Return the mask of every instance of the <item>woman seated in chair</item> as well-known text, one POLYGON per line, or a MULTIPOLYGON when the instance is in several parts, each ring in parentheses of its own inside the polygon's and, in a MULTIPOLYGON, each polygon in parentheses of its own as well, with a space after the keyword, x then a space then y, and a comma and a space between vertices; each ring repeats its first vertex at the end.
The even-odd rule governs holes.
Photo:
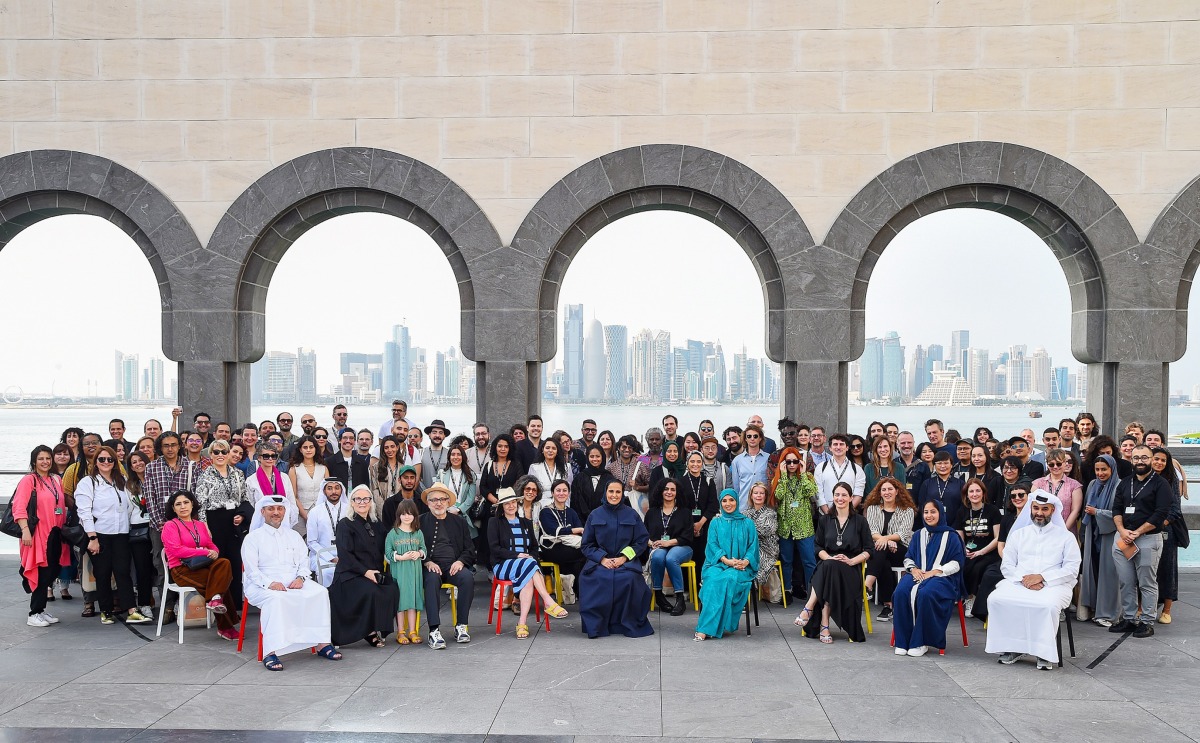
POLYGON ((371 517, 373 500, 369 486, 359 485, 354 488, 350 498, 352 514, 336 523, 335 532, 338 559, 329 593, 331 616, 332 644, 339 646, 363 640, 375 647, 385 647, 384 639, 395 629, 395 615, 399 600, 398 586, 383 570, 385 542, 389 529, 371 517))
POLYGON ((872 534, 874 551, 867 564, 866 587, 868 595, 878 586, 878 600, 885 604, 878 617, 882 621, 889 621, 893 615, 892 598, 897 581, 893 568, 901 568, 912 536, 915 512, 915 505, 903 484, 896 478, 884 477, 872 489, 865 501, 865 515, 872 534))
POLYGON ((575 604, 575 589, 578 585, 580 573, 586 561, 581 550, 583 530, 583 522, 573 507, 569 506, 572 487, 566 480, 557 480, 551 485, 552 501, 550 505, 541 509, 539 517, 541 529, 539 544, 541 560, 559 565, 564 604, 575 604))
POLYGON ((694 640, 698 642, 736 632, 759 566, 760 557, 757 531, 754 521, 738 509, 738 492, 728 487, 720 495, 720 511, 710 524, 703 572, 704 580, 700 591, 701 609, 694 640))
POLYGON ((904 564, 907 571, 900 581, 893 597, 895 642, 896 655, 922 656, 930 649, 944 649, 946 644, 946 628, 956 603, 966 594, 961 570, 966 560, 963 545, 956 532, 947 525, 940 501, 930 500, 922 508, 923 527, 914 533, 904 564))
POLYGON ((643 577, 641 563, 637 558, 647 550, 649 537, 640 514, 626 503, 623 482, 612 480, 605 485, 603 504, 589 514, 585 527, 582 550, 587 562, 580 576, 579 603, 582 629, 592 639, 617 632, 629 637, 644 637, 654 633, 648 620, 650 591, 643 577))
POLYGON ((813 576, 809 598, 795 622, 807 637, 818 637, 823 644, 833 643, 830 627, 831 617, 853 642, 866 641, 860 618, 863 610, 863 565, 869 558, 873 545, 870 528, 865 518, 851 510, 852 487, 844 482, 838 482, 832 489, 833 509, 821 519, 816 531, 817 555, 820 561, 813 576))
MULTIPOLYGON (((166 503, 167 518, 161 533, 171 582, 179 586, 194 588, 203 596, 216 621, 218 634, 224 639, 237 640, 240 635, 236 627, 240 620, 236 612, 224 605, 223 596, 227 594, 233 578, 230 560, 221 557, 205 523, 198 520, 200 504, 189 491, 181 490, 174 493, 166 503), (211 561, 201 567, 190 567, 183 562, 193 558, 206 558, 211 561)), ((181 609, 177 620, 183 622, 185 612, 181 609)), ((162 603, 167 603, 164 595, 162 603)))
POLYGON ((650 538, 649 572, 655 600, 660 611, 668 611, 674 616, 681 616, 686 610, 687 603, 684 597, 685 585, 681 565, 692 558, 693 523, 692 518, 692 505, 686 490, 680 491, 678 481, 669 478, 660 480, 651 487, 648 512, 643 519, 650 538), (673 593, 668 597, 663 591, 664 574, 669 575, 673 593))
POLYGON ((524 498, 520 492, 510 488, 504 488, 496 492, 498 512, 488 523, 489 554, 493 563, 492 570, 495 579, 511 581, 513 594, 518 597, 520 608, 516 634, 518 640, 530 637, 527 619, 536 590, 551 617, 560 618, 567 616, 567 611, 557 604, 549 595, 539 568, 537 543, 532 522, 520 513, 524 498))

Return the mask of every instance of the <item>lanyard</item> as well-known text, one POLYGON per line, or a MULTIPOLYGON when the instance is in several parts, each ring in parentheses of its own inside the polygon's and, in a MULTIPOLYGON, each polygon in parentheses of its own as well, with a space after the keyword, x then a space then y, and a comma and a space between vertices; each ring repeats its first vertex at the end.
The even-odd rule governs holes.
MULTIPOLYGON (((190 527, 184 527, 189 533, 192 537, 194 541, 196 548, 201 548, 201 543, 198 534, 198 528, 194 529, 190 527)), ((178 522, 182 525, 183 523, 182 521, 178 522)))

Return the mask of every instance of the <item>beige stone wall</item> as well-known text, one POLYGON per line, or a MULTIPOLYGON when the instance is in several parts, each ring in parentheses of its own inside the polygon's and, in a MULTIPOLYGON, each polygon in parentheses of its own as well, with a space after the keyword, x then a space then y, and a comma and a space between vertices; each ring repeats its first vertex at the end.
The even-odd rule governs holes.
POLYGON ((236 195, 274 165, 313 149, 354 145, 388 148, 412 155, 446 172, 479 201, 506 242, 543 191, 579 164, 620 147, 655 142, 698 144, 742 160, 776 184, 794 204, 818 241, 852 195, 892 162, 931 146, 970 139, 1003 140, 1042 149, 1079 167, 1113 195, 1142 237, 1168 201, 1200 173, 1200 3, 1183 0, 417 0, 0 0, 0 154, 39 148, 64 148, 99 154, 137 170, 179 203, 203 241, 236 195))

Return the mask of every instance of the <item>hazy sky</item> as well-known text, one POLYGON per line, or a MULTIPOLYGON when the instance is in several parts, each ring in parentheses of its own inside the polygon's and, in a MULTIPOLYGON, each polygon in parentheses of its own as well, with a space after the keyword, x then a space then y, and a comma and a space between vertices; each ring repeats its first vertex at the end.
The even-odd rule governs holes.
MULTIPOLYGON (((88 393, 90 379, 102 395, 113 392, 113 348, 148 357, 162 354, 159 301, 152 272, 135 244, 116 227, 93 216, 62 216, 40 222, 21 233, 0 253, 0 275, 5 278, 2 300, 9 320, 0 331, 0 391, 16 385, 29 392, 88 393)), ((936 342, 948 347, 952 329, 970 329, 972 346, 987 348, 993 357, 1014 343, 1046 347, 1057 365, 1078 366, 1069 353, 1069 302, 1064 275, 1050 252, 1030 231, 1006 217, 982 210, 960 209, 935 213, 906 228, 881 256, 867 295, 867 335, 896 330, 907 349, 936 342), (1024 297, 1018 306, 1011 300, 1015 289, 1024 297), (1005 270, 991 267, 1002 259, 1005 270)), ((298 345, 317 349, 319 390, 334 383, 340 351, 379 352, 393 324, 407 320, 413 344, 434 351, 458 344, 458 299, 452 272, 433 241, 408 223, 383 214, 341 216, 313 228, 290 249, 275 273, 267 299, 267 349, 294 351, 298 345)), ((752 265, 742 249, 717 227, 698 217, 661 211, 631 215, 605 228, 582 249, 565 278, 559 305, 583 303, 586 319, 629 326, 631 334, 644 327, 671 331, 675 346, 688 339, 721 340, 728 355, 745 344, 750 355, 763 355, 763 297, 752 265)), ((1190 391, 1200 380, 1200 351, 1193 350, 1172 368, 1172 390, 1190 391)), ((1189 326, 1189 349, 1200 347, 1200 321, 1189 326)))

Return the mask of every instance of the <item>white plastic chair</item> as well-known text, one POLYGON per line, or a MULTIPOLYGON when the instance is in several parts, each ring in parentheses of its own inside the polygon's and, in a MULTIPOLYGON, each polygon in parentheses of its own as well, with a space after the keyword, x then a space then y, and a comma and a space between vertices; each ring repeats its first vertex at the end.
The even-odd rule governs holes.
POLYGON ((336 550, 331 547, 319 549, 315 554, 318 578, 322 585, 326 585, 324 579, 325 569, 335 568, 335 562, 337 555, 336 550))
MULTIPOLYGON (((178 604, 179 608, 176 612, 178 628, 178 644, 184 644, 184 627, 186 616, 187 595, 198 591, 194 588, 175 584, 170 582, 166 551, 164 547, 161 556, 165 571, 163 589, 161 593, 162 602, 159 607, 156 637, 162 636, 163 623, 167 601, 168 591, 178 593, 178 604)), ((212 629, 212 613, 206 608, 206 627, 212 629)))

